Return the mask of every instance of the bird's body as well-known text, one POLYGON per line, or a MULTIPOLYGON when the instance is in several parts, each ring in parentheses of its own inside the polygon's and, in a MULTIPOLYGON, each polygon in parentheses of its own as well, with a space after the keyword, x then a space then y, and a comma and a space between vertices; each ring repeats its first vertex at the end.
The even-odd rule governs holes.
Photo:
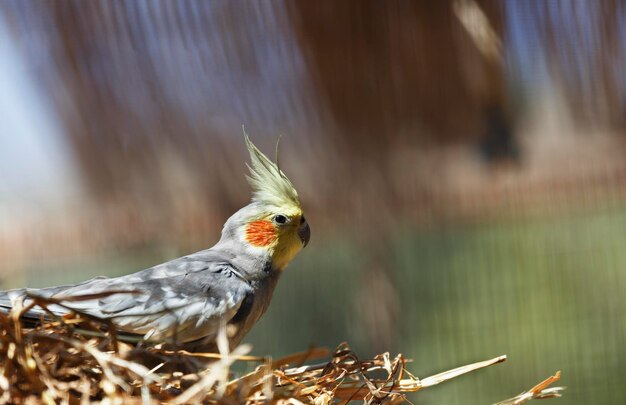
MULTIPOLYGON (((252 202, 232 215, 223 227, 221 240, 211 248, 170 261, 136 273, 115 278, 100 277, 75 285, 36 289, 20 289, 0 292, 0 310, 8 311, 21 296, 24 300, 24 305, 28 306, 33 297, 40 297, 56 303, 47 305, 47 309, 57 315, 77 312, 108 321, 118 330, 125 333, 139 335, 149 341, 181 343, 191 348, 211 349, 220 326, 228 324, 231 330, 229 337, 231 345, 237 345, 268 308, 276 283, 287 264, 308 242, 310 231, 302 212, 297 194, 289 181, 275 164, 270 161, 245 137, 252 161, 250 182, 255 193, 252 202)), ((23 317, 35 320, 48 315, 42 308, 34 307, 23 317)))

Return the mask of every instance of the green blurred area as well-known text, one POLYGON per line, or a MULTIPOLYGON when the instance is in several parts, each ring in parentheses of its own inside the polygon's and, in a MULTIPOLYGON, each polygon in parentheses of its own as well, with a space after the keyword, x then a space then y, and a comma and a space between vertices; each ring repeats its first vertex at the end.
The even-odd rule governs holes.
MULTIPOLYGON (((568 386, 561 404, 598 403, 625 403, 626 392, 619 388, 626 373, 626 310, 623 293, 626 289, 625 206, 599 212, 518 220, 503 220, 466 226, 448 225, 418 230, 394 223, 382 237, 390 241, 386 266, 379 271, 389 273, 399 307, 388 332, 392 338, 389 350, 392 355, 401 352, 415 361, 408 366, 417 377, 424 377, 458 366, 504 354, 508 355, 507 362, 424 391, 410 399, 415 403, 493 403, 521 392, 558 370, 563 372, 562 385, 568 386)), ((372 250, 353 242, 357 239, 346 231, 342 234, 319 234, 286 271, 278 287, 269 311, 246 340, 253 344, 253 353, 278 357, 306 349, 308 345, 333 347, 347 340, 361 357, 374 355, 378 347, 367 328, 368 309, 359 305, 358 294, 363 288, 362 273, 372 250)), ((167 259, 169 255, 164 249, 153 249, 122 257, 113 257, 56 266, 67 275, 62 282, 78 281, 97 274, 115 275, 133 271, 167 259)), ((25 275, 24 285, 43 286, 58 283, 58 271, 33 266, 25 275)), ((389 298, 372 294, 370 298, 374 307, 389 298)))
MULTIPOLYGON (((569 386, 559 403, 625 403, 626 393, 620 387, 626 371, 626 308, 624 304, 626 253, 625 249, 626 207, 605 212, 582 214, 578 216, 494 223, 423 231, 397 228, 389 263, 401 308, 392 332, 396 341, 392 348, 415 360, 408 368, 416 375, 423 377, 458 366, 504 354, 509 356, 507 363, 454 380, 415 395, 419 403, 493 403, 528 389, 557 370, 563 370, 561 385, 569 386)), ((277 356, 304 349, 303 343, 334 345, 341 339, 348 340, 363 357, 372 353, 360 330, 354 327, 355 318, 367 316, 351 305, 359 272, 367 253, 348 243, 350 235, 316 242, 289 269, 275 295, 271 310, 250 337, 257 353, 272 353, 277 356)))

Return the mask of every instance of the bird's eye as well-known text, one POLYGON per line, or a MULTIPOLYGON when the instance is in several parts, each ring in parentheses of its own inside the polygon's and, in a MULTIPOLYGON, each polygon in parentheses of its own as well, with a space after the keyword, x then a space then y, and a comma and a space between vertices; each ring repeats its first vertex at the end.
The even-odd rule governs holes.
POLYGON ((287 217, 279 214, 279 215, 274 216, 273 221, 274 219, 274 222, 281 225, 286 223, 287 221, 287 217))

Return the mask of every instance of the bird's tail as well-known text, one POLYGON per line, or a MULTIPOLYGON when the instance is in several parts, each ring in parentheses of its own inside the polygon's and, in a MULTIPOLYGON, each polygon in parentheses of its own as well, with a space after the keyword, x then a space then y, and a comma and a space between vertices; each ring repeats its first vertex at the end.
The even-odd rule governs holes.
MULTIPOLYGON (((21 288, 4 291, 0 291, 0 313, 7 315, 13 310, 16 305, 21 302, 21 308, 27 308, 33 303, 32 294, 40 295, 39 292, 43 292, 42 296, 46 296, 45 289, 41 290, 21 288)), ((38 306, 34 306, 21 314, 21 319, 28 323, 35 322, 41 319, 50 317, 50 313, 38 306)))
POLYGON ((17 297, 24 296, 27 290, 22 288, 23 289, 19 289, 4 291, 0 291, 0 312, 8 314, 13 307, 14 301, 17 297))

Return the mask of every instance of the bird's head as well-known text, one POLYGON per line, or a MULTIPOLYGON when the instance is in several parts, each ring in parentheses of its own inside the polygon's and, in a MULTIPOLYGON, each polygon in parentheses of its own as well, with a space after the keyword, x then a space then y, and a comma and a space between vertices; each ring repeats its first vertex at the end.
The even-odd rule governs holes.
MULTIPOLYGON (((235 228, 233 236, 251 250, 267 254, 271 259, 272 267, 281 271, 310 240, 310 228, 305 218, 297 192, 291 182, 281 170, 278 165, 266 157, 250 140, 244 131, 245 142, 249 152, 251 161, 248 166, 250 174, 247 178, 253 190, 252 202, 234 215, 229 220, 235 228)), ((223 232, 227 231, 228 221, 223 232)))

